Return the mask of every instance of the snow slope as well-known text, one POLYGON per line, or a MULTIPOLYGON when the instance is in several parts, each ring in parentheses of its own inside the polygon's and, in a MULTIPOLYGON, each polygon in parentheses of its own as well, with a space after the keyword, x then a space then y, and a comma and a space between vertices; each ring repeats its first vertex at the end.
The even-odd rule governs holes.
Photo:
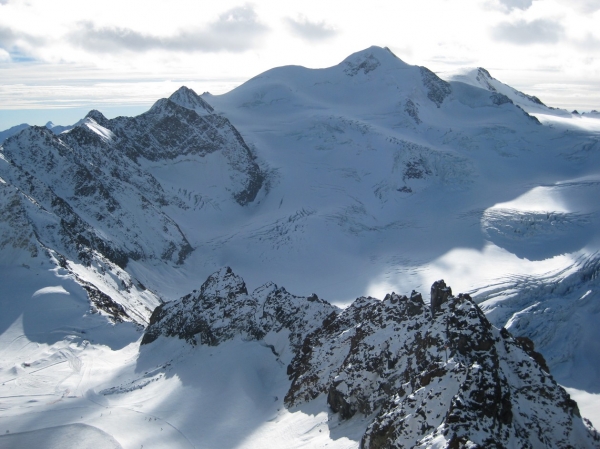
MULTIPOLYGON (((0 298, 3 312, 2 339, 11 344, 0 365, 9 393, 1 393, 7 405, 0 419, 11 433, 79 423, 94 426, 63 429, 102 437, 101 412, 107 389, 146 382, 135 365, 141 332, 156 306, 191 293, 209 274, 228 264, 244 275, 250 292, 273 278, 305 299, 315 292, 330 302, 345 307, 358 296, 384 297, 388 292, 428 288, 436 279, 449 278, 457 291, 471 292, 495 326, 532 339, 560 383, 581 392, 598 392, 598 300, 594 269, 599 248, 598 182, 600 121, 593 117, 564 116, 488 76, 446 82, 425 68, 408 65, 384 48, 370 47, 329 68, 281 67, 265 72, 225 95, 200 97, 184 87, 139 117, 108 120, 95 110, 71 129, 57 136, 46 128, 30 127, 4 141, 0 150, 0 298), (65 347, 76 353, 89 370, 76 399, 62 394, 76 387, 65 347), (31 391, 16 382, 30 360, 58 368, 44 368, 31 391), (27 403, 38 387, 59 403, 27 403), (72 398, 76 405, 61 415, 56 411, 72 398), (88 421, 76 417, 79 406, 90 412, 88 421), (34 299, 40 301, 40 318, 36 316, 34 299), (61 379, 68 376, 68 388, 62 389, 61 379), (32 416, 45 417, 34 426, 32 416), (45 327, 43 312, 51 317, 45 327)), ((282 408, 283 370, 256 358, 274 380, 274 402, 254 422, 251 411, 238 417, 249 425, 240 437, 231 427, 203 426, 217 448, 219 438, 232 438, 220 447, 259 447, 268 435, 291 436, 290 447, 330 444, 355 448, 368 422, 352 435, 348 424, 322 426, 337 419, 323 404, 291 413, 282 408)), ((185 438, 170 426, 155 427, 144 442, 127 433, 128 425, 145 426, 135 407, 144 391, 132 387, 108 433, 124 447, 140 447, 170 429, 168 438, 185 448, 185 438)), ((173 399, 165 409, 150 401, 155 418, 168 421, 189 390, 176 374, 161 381, 173 399)), ((202 348, 186 349, 176 361, 189 376, 213 356, 202 348)), ((246 342, 231 341, 221 360, 248 352, 246 342)), ((171 423, 185 435, 200 432, 183 416, 171 423)), ((222 403, 224 417, 229 406, 239 408, 232 395, 222 403)), ((193 384, 201 390, 209 374, 193 384)), ((150 357, 147 367, 162 363, 150 357)))
MULTIPOLYGON (((33 441, 41 448, 69 447, 74 441, 103 447, 244 448, 284 447, 297 448, 329 447, 340 448, 374 447, 390 418, 393 423, 392 447, 419 440, 422 447, 442 447, 453 442, 495 443, 510 446, 530 442, 533 447, 551 447, 568 442, 578 447, 599 447, 600 437, 578 415, 577 406, 537 361, 540 357, 503 331, 491 327, 469 297, 452 297, 450 290, 440 283, 431 291, 437 305, 431 312, 416 291, 408 298, 393 294, 381 301, 361 297, 343 312, 319 300, 278 294, 286 290, 271 288, 260 313, 253 314, 236 304, 249 301, 243 280, 226 268, 211 275, 199 289, 198 305, 205 305, 208 298, 213 302, 193 319, 207 326, 204 332, 221 333, 219 339, 201 344, 181 338, 161 336, 140 346, 141 331, 130 325, 113 323, 104 316, 81 317, 86 301, 66 275, 62 285, 34 290, 54 278, 50 274, 31 285, 33 304, 3 303, 3 309, 20 315, 14 321, 2 317, 0 392, 2 402, 0 447, 20 447, 33 441), (28 330, 26 316, 39 308, 42 297, 60 310, 28 330), (299 305, 304 302, 312 309, 301 322, 287 319, 284 310, 266 304, 299 305), (50 342, 47 337, 61 331, 69 314, 71 327, 80 325, 82 319, 95 321, 95 325, 50 342), (300 324, 295 330, 307 336, 301 348, 296 348, 288 326, 300 324), (248 335, 251 324, 263 321, 271 330, 266 334, 248 335), (426 422, 437 422, 441 426, 418 425, 422 417, 409 412, 418 405, 427 414, 426 422), (211 318, 219 308, 231 309, 232 315, 225 313, 223 322, 211 318), (469 391, 487 392, 486 399, 472 393, 466 405, 460 406, 460 396, 468 397, 469 391), (312 312, 324 307, 332 311, 324 321, 312 312), (502 423, 487 412, 491 400, 502 423), (465 416, 474 426, 458 425, 465 416), (271 328, 273 318, 283 325, 271 328), (540 437, 536 425, 546 429, 540 437)), ((22 289, 26 268, 14 273, 15 285, 22 289)), ((159 313, 153 323, 169 322, 168 315, 159 313)), ((187 309, 186 297, 170 306, 187 309)))

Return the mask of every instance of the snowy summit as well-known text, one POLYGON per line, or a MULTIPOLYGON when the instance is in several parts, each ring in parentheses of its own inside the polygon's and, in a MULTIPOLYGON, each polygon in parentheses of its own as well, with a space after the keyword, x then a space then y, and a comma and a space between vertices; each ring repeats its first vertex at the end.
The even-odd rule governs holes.
POLYGON ((223 95, 199 94, 184 86, 139 116, 109 119, 95 109, 73 125, 19 126, 0 133, 0 399, 0 447, 62 447, 71 440, 97 447, 249 448, 278 447, 388 448, 397 447, 600 447, 598 404, 600 389, 599 311, 600 233, 600 121, 592 114, 572 114, 504 84, 482 67, 448 77, 401 61, 388 48, 369 47, 324 70, 289 65, 268 70, 223 95), (457 295, 441 279, 451 282, 457 295))

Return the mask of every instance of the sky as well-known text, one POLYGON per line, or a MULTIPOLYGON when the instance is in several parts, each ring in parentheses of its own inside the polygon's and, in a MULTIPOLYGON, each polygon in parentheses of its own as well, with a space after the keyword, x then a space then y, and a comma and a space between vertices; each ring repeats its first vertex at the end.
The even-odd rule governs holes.
POLYGON ((0 131, 21 123, 42 125, 49 121, 62 125, 72 124, 92 109, 98 109, 109 117, 138 114, 148 109, 155 100, 169 95, 183 84, 199 92, 224 93, 270 68, 291 64, 320 68, 336 65, 352 53, 373 45, 386 46, 407 63, 427 67, 443 77, 463 67, 484 67, 497 79, 531 95, 536 95, 549 106, 586 111, 600 108, 600 0, 373 0, 350 3, 330 0, 270 1, 143 0, 0 0, 0 131))

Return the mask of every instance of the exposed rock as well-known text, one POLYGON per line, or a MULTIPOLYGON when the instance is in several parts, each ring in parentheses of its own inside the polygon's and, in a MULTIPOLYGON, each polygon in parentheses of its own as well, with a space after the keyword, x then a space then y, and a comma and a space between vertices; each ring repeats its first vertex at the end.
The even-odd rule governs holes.
POLYGON ((404 110, 406 114, 410 116, 415 122, 417 125, 421 123, 422 123, 422 121, 419 116, 419 112, 418 107, 411 99, 408 99, 405 104, 404 110))
POLYGON ((451 88, 449 83, 441 79, 430 70, 425 67, 419 67, 421 73, 422 81, 427 90, 427 97, 438 106, 438 109, 446 98, 451 94, 451 88))
POLYGON ((338 309, 315 295, 306 298, 292 295, 283 288, 272 283, 268 283, 257 289, 250 295, 243 280, 232 271, 228 266, 209 276, 200 289, 176 301, 163 304, 156 308, 152 314, 149 325, 143 338, 142 345, 150 343, 160 336, 177 336, 194 344, 215 345, 238 336, 247 339, 260 340, 270 332, 289 332, 288 340, 294 351, 299 349, 307 333, 322 324, 323 320, 338 309))
POLYGON ((432 317, 435 313, 440 308, 441 304, 447 301, 447 300, 452 294, 451 288, 446 286, 444 280, 441 280, 434 282, 431 288, 431 296, 430 305, 432 317))
POLYGON ((292 383, 285 399, 286 406, 296 406, 325 394, 332 411, 347 419, 358 413, 375 416, 361 441, 361 448, 441 447, 600 447, 599 435, 580 418, 575 404, 544 368, 530 355, 532 349, 526 340, 514 340, 505 330, 500 331, 492 326, 468 295, 454 296, 442 280, 432 286, 433 316, 415 291, 410 297, 391 294, 382 301, 361 297, 338 315, 326 320, 322 327, 307 335, 303 347, 287 369, 292 383))
POLYGON ((343 71, 350 76, 354 76, 361 72, 365 75, 374 70, 381 65, 380 61, 372 54, 368 54, 362 60, 354 61, 346 61, 347 68, 343 71))
POLYGON ((494 104, 499 106, 503 104, 514 104, 512 100, 507 96, 506 95, 495 92, 489 97, 493 100, 492 101, 494 104))

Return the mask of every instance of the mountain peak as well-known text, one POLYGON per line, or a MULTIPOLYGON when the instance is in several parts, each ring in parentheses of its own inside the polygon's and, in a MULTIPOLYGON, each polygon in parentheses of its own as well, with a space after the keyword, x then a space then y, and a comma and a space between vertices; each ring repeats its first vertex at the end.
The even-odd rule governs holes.
POLYGON ((397 67, 404 68, 410 66, 396 56, 389 48, 385 47, 372 46, 368 48, 352 54, 345 59, 341 64, 347 66, 344 70, 347 75, 354 76, 360 73, 367 74, 373 71, 382 65, 385 67, 397 67))
POLYGON ((182 86, 169 97, 170 100, 182 107, 196 111, 200 115, 212 114, 215 110, 194 91, 186 86, 182 86))
MULTIPOLYGON (((93 109, 85 116, 84 121, 86 121, 86 119, 92 119, 98 124, 104 127, 108 126, 108 120, 100 111, 93 109)), ((79 121, 76 125, 83 123, 81 122, 83 121, 79 121)))
POLYGON ((482 88, 491 92, 503 95, 509 98, 512 102, 520 107, 527 112, 534 112, 551 113, 555 115, 569 116, 567 111, 549 107, 544 104, 538 97, 524 93, 494 78, 488 70, 482 67, 471 68, 471 67, 449 74, 448 80, 452 81, 456 81, 482 88))

